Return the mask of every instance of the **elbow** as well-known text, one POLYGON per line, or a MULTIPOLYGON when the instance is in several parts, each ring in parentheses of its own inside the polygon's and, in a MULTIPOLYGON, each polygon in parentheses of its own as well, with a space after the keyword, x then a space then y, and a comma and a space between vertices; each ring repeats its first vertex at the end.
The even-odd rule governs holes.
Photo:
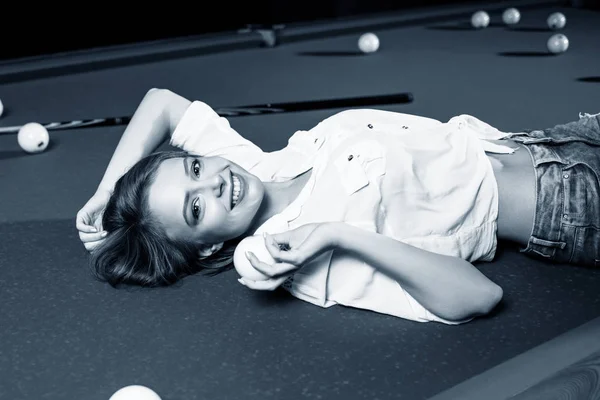
POLYGON ((167 89, 156 88, 152 88, 147 91, 146 95, 151 95, 153 93, 158 93, 167 91, 167 89))
POLYGON ((488 285, 475 296, 469 298, 466 302, 463 300, 453 306, 449 306, 450 301, 438 310, 437 316, 454 323, 462 323, 473 319, 479 317, 485 316, 493 311, 503 298, 503 289, 498 285, 492 282, 488 285))
POLYGON ((146 100, 147 99, 161 96, 161 94, 164 90, 165 89, 151 88, 145 94, 143 98, 143 100, 146 100))
POLYGON ((144 97, 144 101, 146 99, 154 99, 151 101, 157 101, 166 104, 170 103, 177 100, 177 99, 182 98, 174 92, 168 89, 160 88, 152 88, 147 91, 144 97))
POLYGON ((170 97, 172 95, 171 91, 167 89, 157 88, 150 88, 146 93, 144 97, 144 99, 155 98, 160 98, 162 99, 170 97))
POLYGON ((191 101, 184 97, 168 89, 153 88, 148 91, 143 101, 148 101, 161 111, 162 116, 166 119, 168 131, 173 132, 179 123, 185 112, 191 104, 191 101))
POLYGON ((164 104, 168 101, 166 99, 169 97, 168 90, 164 89, 153 88, 148 90, 144 96, 141 103, 144 104, 153 104, 155 105, 164 104))
POLYGON ((470 310, 471 317, 475 317, 484 316, 492 312, 500 302, 503 297, 503 289, 498 285, 490 281, 490 284, 483 289, 482 293, 478 296, 478 300, 473 302, 473 308, 474 309, 470 310))
POLYGON ((488 314, 493 311, 496 307, 501 301, 503 297, 503 290, 498 284, 492 283, 490 288, 487 292, 486 299, 483 305, 482 310, 483 315, 488 314))

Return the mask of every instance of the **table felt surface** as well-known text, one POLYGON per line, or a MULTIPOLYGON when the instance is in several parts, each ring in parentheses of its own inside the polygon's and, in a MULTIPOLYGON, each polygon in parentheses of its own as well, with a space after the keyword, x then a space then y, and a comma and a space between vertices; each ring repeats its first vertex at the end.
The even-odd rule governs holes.
MULTIPOLYGON (((252 292, 238 285, 234 271, 217 277, 190 277, 174 288, 155 290, 115 290, 90 279, 86 254, 75 229, 75 214, 95 191, 124 127, 53 132, 48 151, 33 156, 22 153, 14 135, 0 135, 0 314, 0 399, 106 399, 120 387, 136 383, 152 387, 165 399, 295 398, 330 399, 421 399, 433 395, 600 315, 599 271, 547 264, 522 256, 512 244, 501 242, 496 260, 476 266, 505 289, 503 302, 493 314, 462 326, 450 327, 435 323, 422 324, 355 309, 336 307, 324 310, 281 293, 252 292)), ((0 95, 6 110, 0 122, 4 126, 26 123, 131 115, 147 89, 160 86, 216 107, 381 94, 409 91, 415 95, 415 102, 377 108, 431 117, 444 121, 461 114, 471 114, 504 131, 543 128, 577 119, 579 112, 599 113, 598 54, 594 37, 599 37, 598 12, 549 6, 523 13, 520 26, 509 30, 500 25, 500 13, 493 14, 490 28, 473 32, 466 19, 376 31, 382 43, 379 52, 368 56, 357 54, 355 34, 292 43, 273 48, 254 48, 32 80, 0 85, 0 95), (568 53, 549 57, 545 42, 553 33, 545 29, 545 19, 553 11, 564 11, 569 21, 563 32, 571 40, 568 53)), ((234 128, 268 152, 282 148, 297 129, 309 129, 337 110, 324 110, 229 119, 234 128)))

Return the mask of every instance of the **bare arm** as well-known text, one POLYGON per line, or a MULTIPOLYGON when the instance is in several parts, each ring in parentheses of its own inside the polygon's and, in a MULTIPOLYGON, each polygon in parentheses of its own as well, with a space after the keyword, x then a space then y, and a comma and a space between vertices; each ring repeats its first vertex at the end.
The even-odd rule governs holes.
POLYGON ((95 193, 78 212, 76 218, 76 225, 81 240, 89 252, 93 251, 103 240, 102 215, 118 179, 140 160, 155 151, 172 133, 191 103, 190 101, 170 91, 163 89, 150 89, 140 103, 123 134, 95 193))
POLYGON ((190 101, 166 89, 151 89, 144 97, 137 108, 130 122, 124 132, 111 159, 98 188, 98 192, 108 192, 112 191, 117 180, 141 159, 155 151, 168 138, 191 103, 190 101))
POLYGON ((395 279, 411 296, 432 313, 441 318, 451 321, 459 321, 487 314, 498 304, 503 295, 502 288, 490 280, 469 262, 460 258, 429 252, 386 236, 361 229, 345 223, 333 222, 330 231, 335 232, 336 246, 355 254, 383 273, 395 279))

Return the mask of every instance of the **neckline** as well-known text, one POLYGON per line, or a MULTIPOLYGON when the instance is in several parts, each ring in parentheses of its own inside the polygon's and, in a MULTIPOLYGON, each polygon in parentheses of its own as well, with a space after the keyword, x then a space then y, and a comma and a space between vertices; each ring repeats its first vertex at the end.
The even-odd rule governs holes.
POLYGON ((288 223, 298 217, 308 195, 312 190, 314 186, 315 182, 315 178, 314 167, 308 169, 293 179, 301 179, 305 174, 310 173, 309 177, 307 178, 302 187, 292 202, 279 213, 281 215, 285 217, 285 219, 288 223))

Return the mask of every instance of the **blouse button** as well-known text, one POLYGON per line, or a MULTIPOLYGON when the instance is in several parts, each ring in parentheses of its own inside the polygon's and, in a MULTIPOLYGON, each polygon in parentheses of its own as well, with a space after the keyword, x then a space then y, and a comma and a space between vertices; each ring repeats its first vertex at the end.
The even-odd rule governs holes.
POLYGON ((568 179, 569 177, 569 175, 568 174, 564 174, 563 177, 564 179, 568 179))
POLYGON ((349 155, 348 157, 348 161, 351 161, 353 159, 353 155, 349 155))
POLYGON ((402 129, 408 129, 408 127, 406 126, 402 126, 402 129))
POLYGON ((372 124, 368 124, 368 128, 371 129, 373 128, 373 125, 372 124))
POLYGON ((566 215, 565 213, 563 216, 564 219, 567 219, 568 217, 567 213, 566 215))
POLYGON ((314 140, 315 145, 316 144, 318 140, 318 138, 314 140))

